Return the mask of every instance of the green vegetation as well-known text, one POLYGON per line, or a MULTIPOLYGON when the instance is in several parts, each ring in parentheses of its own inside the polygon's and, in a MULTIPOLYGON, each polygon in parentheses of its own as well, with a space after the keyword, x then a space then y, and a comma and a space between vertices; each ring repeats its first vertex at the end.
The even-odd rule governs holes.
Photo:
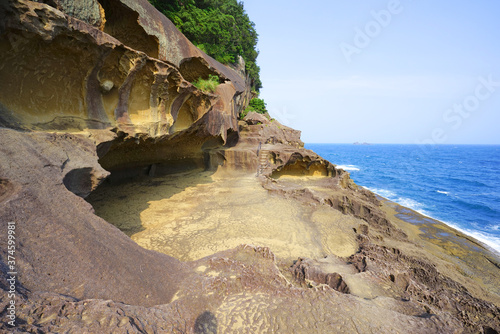
POLYGON ((267 117, 268 113, 268 112, 266 108, 266 104, 263 99, 257 98, 252 98, 249 103, 249 105, 241 114, 240 118, 244 118, 249 112, 254 112, 266 115, 267 117))
POLYGON ((243 3, 235 0, 149 0, 155 7, 166 15, 191 42, 218 61, 225 64, 235 63, 240 55, 244 60, 247 73, 252 81, 252 86, 257 92, 262 86, 259 74, 260 70, 256 63, 258 52, 256 48, 258 37, 255 29, 255 25, 249 18, 244 9, 243 3))
POLYGON ((263 114, 267 113, 266 104, 263 99, 257 98, 252 98, 249 103, 249 106, 246 108, 251 110, 248 111, 252 111, 263 114))
POLYGON ((199 89, 205 92, 208 92, 215 93, 216 89, 220 82, 219 81, 219 77, 215 75, 209 75, 208 79, 199 78, 199 79, 194 82, 193 83, 194 86, 199 89))

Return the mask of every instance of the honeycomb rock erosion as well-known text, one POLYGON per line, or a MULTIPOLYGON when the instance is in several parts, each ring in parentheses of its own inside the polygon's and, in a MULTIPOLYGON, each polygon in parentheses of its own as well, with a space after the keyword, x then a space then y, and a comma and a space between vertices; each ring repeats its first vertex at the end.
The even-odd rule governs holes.
MULTIPOLYGON (((188 270, 177 259, 141 248, 117 229, 93 214, 93 208, 83 199, 113 171, 129 176, 155 166, 205 166, 204 145, 220 146, 226 142, 229 135, 238 131, 237 116, 248 101, 250 90, 245 78, 229 68, 215 61, 196 48, 162 15, 146 1, 54 1, 38 2, 21 0, 0 2, 0 132, 1 142, 0 157, 1 201, 0 212, 2 224, 16 221, 18 232, 19 294, 23 295, 29 291, 58 293, 80 299, 99 298, 147 306, 169 303, 188 270), (197 90, 189 81, 215 74, 221 79, 215 95, 197 90)), ((2 276, 2 287, 7 287, 6 276, 2 276)), ((6 261, 6 253, 2 253, 2 261, 6 261)))
POLYGON ((1 124, 7 127, 22 129, 78 131, 85 129, 102 129, 113 127, 118 135, 115 141, 99 152, 102 166, 109 170, 189 158, 199 164, 203 164, 202 146, 209 140, 219 139, 224 144, 229 133, 238 131, 236 118, 250 96, 250 89, 246 84, 246 79, 231 69, 216 62, 196 48, 162 15, 157 12, 147 1, 62 1, 54 7, 31 1, 3 1, 0 8, 3 19, 1 30, 0 96, 1 124), (221 79, 215 95, 197 90, 190 82, 207 76, 214 73, 221 79), (136 149, 139 141, 149 148, 136 149))

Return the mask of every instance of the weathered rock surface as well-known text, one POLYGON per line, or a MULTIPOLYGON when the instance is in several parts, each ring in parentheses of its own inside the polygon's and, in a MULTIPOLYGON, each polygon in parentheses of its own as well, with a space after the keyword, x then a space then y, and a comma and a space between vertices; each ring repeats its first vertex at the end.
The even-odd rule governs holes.
POLYGON ((239 124, 239 135, 236 145, 219 149, 211 150, 212 169, 220 166, 224 169, 248 172, 254 172, 258 175, 277 177, 284 175, 307 176, 329 176, 336 179, 344 187, 348 187, 352 182, 346 172, 336 169, 334 165, 320 157, 312 151, 303 148, 304 144, 300 139, 300 132, 282 125, 274 119, 269 120, 263 115, 251 111, 239 124))
POLYGON ((315 284, 325 284, 337 291, 348 294, 350 293, 350 290, 340 274, 336 273, 326 273, 316 266, 308 259, 300 259, 293 265, 292 270, 296 280, 303 284, 311 284, 311 282, 315 284))
MULTIPOLYGON (((151 305, 162 304, 171 300, 186 270, 185 266, 176 259, 141 248, 116 228, 93 214, 93 209, 86 201, 69 191, 80 193, 90 191, 97 182, 109 174, 97 164, 94 143, 87 138, 72 134, 26 133, 7 129, 0 129, 0 142, 9 144, 0 146, 0 173, 5 189, 0 206, 0 218, 5 232, 7 222, 16 222, 16 239, 18 250, 16 256, 20 287, 25 291, 47 291, 80 299, 95 298, 110 299, 132 304, 151 305)), ((2 259, 6 260, 6 232, 2 237, 2 259)), ((2 268, 2 286, 6 286, 6 268, 2 268)))
POLYGON ((144 0, 47 0, 41 1, 11 0, 0 2, 0 280, 0 331, 19 333, 210 333, 311 333, 498 333, 500 329, 500 259, 480 245, 438 222, 424 222, 425 230, 402 219, 402 211, 354 184, 347 173, 303 147, 299 132, 253 112, 239 122, 237 116, 252 96, 242 72, 219 64, 196 48, 165 18, 144 0), (16 328, 8 326, 7 222, 16 222, 16 328), (199 91, 189 82, 211 74, 219 75, 221 82, 214 95, 199 91), (429 238, 429 232, 445 230, 454 238, 429 238))
POLYGON ((337 332, 403 332, 427 333, 431 332, 452 333, 457 323, 450 319, 405 315, 368 301, 363 301, 354 296, 337 292, 326 285, 316 288, 304 289, 289 284, 276 265, 276 257, 266 248, 242 246, 235 249, 216 254, 190 264, 196 274, 187 279, 170 304, 147 307, 129 305, 107 300, 93 300, 79 301, 65 296, 50 294, 35 294, 28 300, 20 315, 25 322, 17 329, 30 332, 51 332, 84 331, 94 333, 153 333, 158 332, 177 333, 206 333, 198 328, 209 327, 221 333, 309 332, 313 328, 320 333, 337 332))
POLYGON ((0 124, 7 127, 24 129, 78 131, 86 129, 114 128, 119 135, 105 150, 99 150, 100 164, 108 170, 140 168, 156 163, 168 163, 188 158, 198 165, 204 166, 203 145, 210 140, 225 141, 229 133, 238 131, 236 118, 250 96, 250 89, 245 84, 245 79, 233 70, 216 62, 196 48, 162 15, 146 1, 81 1, 55 1, 56 8, 36 2, 12 0, 0 3, 0 15, 4 18, 0 32, 0 78, 0 107, 1 113, 0 124), (219 75, 221 82, 215 94, 207 94, 196 89, 189 81, 208 77, 209 73, 219 75), (137 142, 143 142, 139 149, 137 142))

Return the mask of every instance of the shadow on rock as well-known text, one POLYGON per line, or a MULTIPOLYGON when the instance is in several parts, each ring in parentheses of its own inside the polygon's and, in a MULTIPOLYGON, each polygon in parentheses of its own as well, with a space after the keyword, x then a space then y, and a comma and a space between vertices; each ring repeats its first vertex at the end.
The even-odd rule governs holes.
POLYGON ((205 312, 198 316, 198 317, 195 322, 194 329, 194 333, 197 334, 216 334, 217 332, 217 320, 214 314, 208 311, 205 311, 205 312))
POLYGON ((127 235, 131 236, 144 230, 141 214, 143 211, 149 208, 151 202, 167 199, 185 190, 190 187, 213 182, 211 178, 212 173, 199 170, 194 170, 188 172, 165 175, 160 177, 140 177, 121 182, 104 182, 84 200, 88 202, 94 207, 95 214, 117 227, 127 235))

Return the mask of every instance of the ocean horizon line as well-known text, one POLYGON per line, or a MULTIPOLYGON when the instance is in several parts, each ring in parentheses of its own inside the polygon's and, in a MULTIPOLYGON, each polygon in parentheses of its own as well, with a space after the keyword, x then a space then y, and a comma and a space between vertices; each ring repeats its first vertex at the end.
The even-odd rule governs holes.
POLYGON ((455 143, 433 144, 429 144, 407 143, 383 143, 361 142, 353 142, 355 143, 349 142, 338 143, 332 142, 303 142, 307 145, 355 145, 359 146, 370 145, 392 145, 413 146, 417 147, 422 146, 428 147, 439 146, 500 146, 500 143, 496 144, 489 144, 459 143, 455 143))

